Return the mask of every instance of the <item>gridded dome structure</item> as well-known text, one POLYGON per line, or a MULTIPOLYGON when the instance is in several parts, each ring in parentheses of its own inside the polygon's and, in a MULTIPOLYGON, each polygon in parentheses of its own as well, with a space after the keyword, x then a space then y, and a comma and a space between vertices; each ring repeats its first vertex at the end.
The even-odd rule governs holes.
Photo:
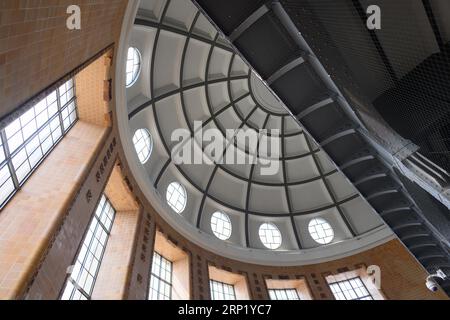
POLYGON ((132 154, 135 174, 141 178, 140 187, 152 203, 158 203, 157 209, 177 230, 198 244, 230 257, 253 262, 278 264, 289 263, 306 263, 335 258, 378 244, 392 237, 391 232, 372 208, 259 77, 243 60, 189 0, 142 2, 130 38, 129 46, 137 49, 142 59, 139 77, 132 86, 126 89, 129 137, 142 128, 150 131, 153 143, 152 154, 146 163, 140 164, 138 155, 132 154), (254 157, 260 161, 233 164, 226 161, 198 164, 175 164, 172 155, 177 143, 171 135, 180 128, 185 130, 194 142, 194 152, 203 157, 208 143, 201 138, 200 130, 214 129, 223 135, 227 151, 245 158, 254 157), (179 183, 186 191, 186 206, 178 214, 165 202, 167 190, 173 182, 179 183), (315 240, 308 227, 311 221, 317 218, 324 219, 331 227, 334 236, 330 244, 323 245, 315 240), (231 234, 222 241, 216 237, 211 222, 213 215, 218 212, 224 213, 231 223, 231 234), (259 231, 263 224, 273 225, 279 230, 281 243, 273 250, 262 242, 259 231), (258 137, 258 146, 253 149, 226 135, 226 130, 252 130, 258 137), (262 156, 258 147, 270 139, 277 139, 279 157, 262 156), (275 174, 264 174, 263 164, 278 169, 275 174))

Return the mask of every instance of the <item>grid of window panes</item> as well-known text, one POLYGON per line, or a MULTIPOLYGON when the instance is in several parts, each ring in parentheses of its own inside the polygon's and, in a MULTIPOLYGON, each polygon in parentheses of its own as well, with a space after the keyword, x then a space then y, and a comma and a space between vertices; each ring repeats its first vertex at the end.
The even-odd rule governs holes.
POLYGON ((210 280, 210 284, 211 298, 213 300, 236 300, 236 298, 235 289, 233 285, 228 284, 213 280, 210 280))
POLYGON ((108 199, 103 195, 92 219, 90 223, 81 248, 77 256, 75 264, 68 279, 61 300, 86 300, 90 299, 101 262, 112 226, 115 215, 115 211, 108 199))
POLYGON ((354 278, 342 281, 335 282, 329 284, 331 290, 336 300, 374 300, 370 294, 359 276, 354 278))
POLYGON ((75 85, 72 78, 65 83, 36 104, 2 130, 0 130, 0 208, 4 206, 7 202, 20 187, 35 169, 69 130, 77 120, 75 85))
POLYGON ((183 212, 186 206, 187 200, 187 195, 186 190, 183 185, 177 182, 173 182, 168 186, 166 194, 166 198, 167 202, 172 209, 177 213, 179 213, 179 214, 183 212))
POLYGON ((281 234, 279 230, 274 224, 270 223, 265 223, 260 226, 259 233, 259 235, 261 240, 264 245, 265 246, 270 249, 277 249, 281 246, 282 240, 281 234))
POLYGON ((271 300, 300 300, 300 298, 296 289, 269 289, 268 291, 271 300))
POLYGON ((172 294, 172 262, 168 260, 156 252, 154 252, 151 275, 149 293, 149 300, 171 300, 172 294))
POLYGON ((230 238, 232 231, 232 227, 230 219, 225 213, 221 212, 216 212, 212 215, 211 220, 211 226, 212 230, 216 237, 222 240, 227 240, 230 238))

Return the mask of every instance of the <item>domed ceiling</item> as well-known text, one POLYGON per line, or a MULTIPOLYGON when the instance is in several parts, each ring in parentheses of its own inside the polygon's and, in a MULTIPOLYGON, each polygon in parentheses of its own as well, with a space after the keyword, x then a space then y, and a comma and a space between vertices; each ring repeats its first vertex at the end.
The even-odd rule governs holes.
POLYGON ((155 1, 141 1, 137 16, 129 36, 129 46, 137 49, 140 54, 138 79, 126 90, 128 130, 122 137, 127 142, 125 148, 131 151, 133 134, 139 129, 147 129, 151 136, 152 149, 148 160, 142 165, 136 152, 127 153, 140 187, 161 215, 180 233, 205 248, 235 259, 266 264, 303 264, 328 260, 358 252, 392 239, 392 233, 372 208, 259 77, 242 59, 189 0, 155 1), (210 129, 220 132, 225 142, 225 152, 256 160, 234 165, 231 161, 218 161, 205 151, 210 143, 201 136, 210 129), (173 154, 180 142, 172 136, 181 128, 189 136, 193 152, 209 159, 209 163, 191 164, 174 162, 173 154), (185 191, 187 200, 179 214, 166 201, 167 191, 172 182, 178 182, 185 191), (215 236, 211 220, 215 212, 225 213, 225 224, 231 223, 229 239, 221 240, 215 236), (257 135, 257 148, 252 148, 235 137, 236 133, 246 130, 257 135), (279 156, 259 150, 269 140, 279 156), (281 240, 275 251, 263 243, 268 237, 273 241, 281 240), (276 227, 280 233, 265 233, 263 224, 276 227), (314 223, 325 222, 325 229, 314 229, 314 223), (263 170, 268 167, 277 169, 269 174, 263 170), (226 135, 230 128, 235 135, 226 135))

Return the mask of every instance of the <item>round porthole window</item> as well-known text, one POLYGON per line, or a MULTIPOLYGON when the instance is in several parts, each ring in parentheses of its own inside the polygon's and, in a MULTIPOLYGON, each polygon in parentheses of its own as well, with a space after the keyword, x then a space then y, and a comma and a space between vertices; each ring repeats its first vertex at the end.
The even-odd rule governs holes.
POLYGON ((321 218, 315 218, 310 221, 308 228, 308 230, 311 236, 317 243, 322 244, 327 244, 331 242, 334 238, 334 233, 333 229, 329 223, 325 220, 321 218))
POLYGON ((137 80, 139 76, 141 68, 141 55, 139 51, 135 48, 131 46, 128 50, 126 66, 126 87, 128 88, 132 86, 137 80))
POLYGON ((146 129, 138 129, 135 133, 133 137, 133 142, 135 149, 140 161, 143 165, 145 163, 149 160, 152 150, 153 146, 153 141, 151 136, 148 130, 146 129))
POLYGON ((173 182, 168 186, 166 194, 166 198, 167 202, 172 209, 177 213, 179 214, 183 212, 186 206, 187 200, 187 195, 186 190, 184 186, 177 182, 173 182))
POLYGON ((232 226, 231 221, 228 215, 222 212, 216 212, 212 215, 211 220, 211 228, 215 236, 221 240, 227 240, 230 238, 232 231, 232 226))
POLYGON ((282 240, 281 232, 279 230, 274 224, 270 223, 265 223, 260 226, 259 231, 259 236, 261 240, 261 241, 268 249, 272 249, 273 250, 277 249, 281 246, 282 240))

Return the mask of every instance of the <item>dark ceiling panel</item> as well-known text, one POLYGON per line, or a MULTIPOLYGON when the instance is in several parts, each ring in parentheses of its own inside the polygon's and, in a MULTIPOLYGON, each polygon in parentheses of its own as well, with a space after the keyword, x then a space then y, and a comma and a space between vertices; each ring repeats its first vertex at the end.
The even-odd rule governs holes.
POLYGON ((254 0, 250 1, 234 0, 197 0, 196 2, 202 7, 227 36, 229 35, 249 16, 266 2, 266 0, 254 0))
POLYGON ((244 34, 239 37, 235 42, 236 47, 253 62, 255 67, 262 77, 266 79, 286 64, 301 54, 298 47, 287 34, 287 32, 283 27, 278 19, 271 12, 262 17, 249 27, 244 34))
POLYGON ((273 83, 272 87, 277 94, 282 98, 293 114, 297 115, 309 107, 320 101, 321 101, 328 97, 328 93, 326 89, 315 73, 311 69, 307 64, 302 64, 290 71, 273 83))

